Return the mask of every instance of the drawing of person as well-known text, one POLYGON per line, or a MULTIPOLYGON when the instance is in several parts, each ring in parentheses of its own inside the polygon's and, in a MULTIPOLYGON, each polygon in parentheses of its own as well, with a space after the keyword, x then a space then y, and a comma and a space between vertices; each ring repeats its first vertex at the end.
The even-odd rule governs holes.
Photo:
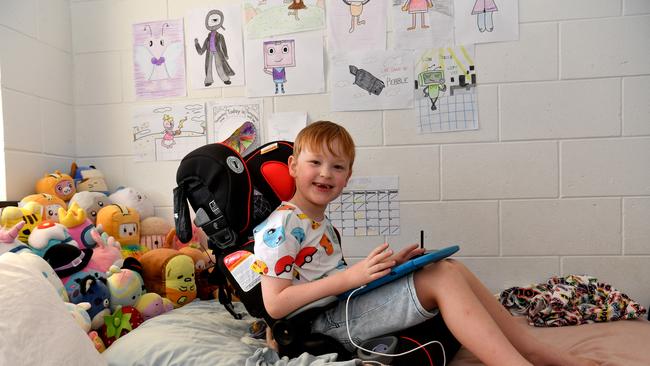
POLYGON ((208 12, 205 19, 205 27, 210 31, 201 47, 198 40, 195 37, 195 47, 199 55, 206 53, 205 62, 205 70, 206 76, 204 82, 205 87, 209 86, 213 83, 212 70, 212 63, 214 59, 215 68, 220 79, 227 85, 231 84, 230 77, 236 74, 228 63, 228 55, 224 35, 218 32, 219 28, 226 30, 223 26, 224 15, 221 11, 214 9, 208 12))
POLYGON ((493 12, 498 11, 497 7, 494 0, 476 0, 471 14, 477 16, 477 25, 480 32, 489 31, 487 32, 492 32, 494 28, 493 19, 493 12))
POLYGON ((305 9, 307 8, 303 1, 304 0, 292 0, 292 2, 288 7, 289 10, 288 15, 294 15, 295 19, 298 21, 300 20, 298 16, 298 10, 305 9))
POLYGON ((275 94, 278 94, 279 90, 284 94, 285 92, 284 83, 287 81, 285 68, 296 66, 295 59, 294 40, 280 40, 276 41, 267 41, 263 43, 264 61, 264 72, 271 75, 275 84, 275 94))
POLYGON ((350 7, 351 21, 351 27, 348 32, 351 33, 355 30, 355 25, 361 25, 365 24, 365 20, 360 20, 360 17, 363 11, 363 6, 371 0, 354 1, 356 0, 341 0, 350 7))
POLYGON ((429 8, 433 7, 432 0, 406 0, 402 7, 402 11, 408 11, 409 14, 412 14, 412 26, 407 28, 407 30, 412 30, 416 28, 417 18, 417 13, 421 14, 421 28, 425 29, 430 27, 426 23, 426 16, 428 12, 429 8))
POLYGON ((163 114, 163 136, 161 142, 161 146, 170 149, 176 144, 175 137, 176 136, 180 135, 184 123, 187 119, 187 116, 179 121, 178 129, 174 130, 174 119, 171 115, 163 114))

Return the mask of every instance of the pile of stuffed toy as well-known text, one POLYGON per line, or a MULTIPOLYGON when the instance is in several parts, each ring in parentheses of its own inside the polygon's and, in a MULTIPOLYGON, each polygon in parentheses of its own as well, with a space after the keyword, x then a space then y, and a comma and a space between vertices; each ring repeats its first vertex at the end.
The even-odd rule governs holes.
POLYGON ((5 207, 0 214, 0 254, 12 252, 21 254, 51 282, 75 318, 101 353, 116 340, 148 319, 186 304, 197 298, 212 299, 216 288, 208 283, 207 279, 214 260, 205 249, 205 240, 200 230, 195 228, 191 243, 184 244, 179 241, 172 226, 163 218, 154 216, 154 205, 143 193, 132 187, 122 187, 110 193, 101 171, 92 166, 80 167, 73 163, 70 174, 60 172, 48 173, 36 183, 36 193, 23 198, 17 206, 5 207))

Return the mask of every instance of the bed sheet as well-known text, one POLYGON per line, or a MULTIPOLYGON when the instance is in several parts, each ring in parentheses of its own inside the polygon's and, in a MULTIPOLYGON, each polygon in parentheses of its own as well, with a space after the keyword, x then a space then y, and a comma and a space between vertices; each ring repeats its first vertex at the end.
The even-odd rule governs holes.
MULTIPOLYGON (((253 319, 246 314, 242 320, 236 320, 216 300, 204 301, 197 300, 182 307, 148 320, 130 333, 120 338, 103 353, 109 365, 121 366, 130 365, 139 366, 180 365, 209 365, 240 366, 245 364, 246 359, 254 353, 256 349, 265 346, 265 342, 247 336, 249 326, 253 319)), ((244 307, 239 303, 234 303, 236 310, 243 313, 244 307)))
MULTIPOLYGON (((515 319, 529 329, 534 336, 544 342, 555 345, 561 349, 566 350, 572 354, 592 359, 600 362, 601 366, 645 366, 650 365, 650 354, 648 347, 650 336, 650 322, 644 319, 630 320, 622 320, 610 322, 578 325, 574 326, 537 328, 528 325, 525 317, 519 317, 515 319)), ((483 364, 463 346, 449 366, 474 366, 483 364)))

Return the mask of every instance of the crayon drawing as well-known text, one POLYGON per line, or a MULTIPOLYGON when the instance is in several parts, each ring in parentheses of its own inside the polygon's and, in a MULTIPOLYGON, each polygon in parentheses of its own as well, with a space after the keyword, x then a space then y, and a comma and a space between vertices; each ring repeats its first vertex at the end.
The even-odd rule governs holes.
POLYGON ((290 37, 284 36, 246 41, 246 52, 247 96, 257 97, 262 96, 274 96, 316 93, 325 92, 324 77, 323 48, 323 37, 321 32, 305 32, 295 34, 290 37))
POLYGON ((204 103, 192 103, 188 102, 163 105, 138 106, 133 109, 132 132, 135 161, 154 161, 179 160, 192 150, 207 143, 207 127, 204 103))
POLYGON ((386 47, 387 2, 382 0, 336 0, 328 3, 327 13, 328 39, 328 48, 337 51, 365 49, 377 49, 384 50, 386 47))
POLYGON ((473 46, 461 46, 433 49, 420 51, 416 58, 415 72, 416 76, 416 106, 419 122, 419 133, 443 132, 478 129, 478 112, 476 94, 475 90, 477 74, 473 58, 473 46))
POLYGON ((137 99, 148 99, 166 97, 186 96, 185 67, 185 62, 183 42, 183 21, 181 19, 134 24, 132 28, 133 34, 133 56, 135 91, 137 99))
POLYGON ((272 36, 321 29, 325 26, 325 0, 244 0, 244 19, 247 39, 254 39, 267 38, 272 36))
POLYGON ((476 0, 472 1, 462 0, 455 0, 454 4, 456 17, 455 18, 455 38, 458 44, 480 43, 517 40, 519 38, 518 9, 518 0, 476 0))
POLYGON ((242 155, 260 145, 261 127, 261 117, 263 114, 263 104, 261 100, 240 99, 224 100, 208 102, 208 111, 211 121, 210 125, 209 138, 209 142, 225 142, 235 149, 239 150, 242 155))
POLYGON ((414 100, 413 89, 413 51, 392 50, 390 51, 363 51, 340 53, 333 55, 330 61, 330 103, 332 111, 344 111, 412 108, 414 100))
POLYGON ((240 86, 244 84, 244 71, 243 50, 241 30, 241 9, 235 5, 225 5, 208 8, 194 9, 188 12, 186 19, 186 48, 190 82, 193 89, 202 89, 219 87, 240 86))
POLYGON ((452 0, 392 0, 391 12, 393 23, 393 37, 394 48, 399 49, 419 49, 429 47, 443 47, 449 45, 454 44, 454 10, 452 0))

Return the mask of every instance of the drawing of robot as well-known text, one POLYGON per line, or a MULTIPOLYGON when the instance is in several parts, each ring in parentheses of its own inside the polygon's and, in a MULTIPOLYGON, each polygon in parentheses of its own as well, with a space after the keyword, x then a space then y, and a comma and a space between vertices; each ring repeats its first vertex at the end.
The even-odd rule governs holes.
POLYGON ((163 136, 161 141, 161 145, 166 148, 170 149, 176 144, 175 137, 176 136, 180 135, 184 123, 187 119, 187 117, 180 120, 178 125, 178 129, 174 130, 174 118, 167 114, 163 114, 163 136))
POLYGON ((498 11, 497 7, 494 0, 476 0, 471 14, 477 16, 477 23, 478 29, 481 33, 486 31, 488 32, 492 32, 494 28, 493 19, 493 12, 498 11))
POLYGON ((365 24, 365 20, 361 20, 360 17, 363 11, 363 6, 371 0, 354 1, 356 0, 341 0, 350 7, 351 21, 351 26, 348 33, 353 33, 355 29, 355 25, 361 25, 365 24))
POLYGON ((213 84, 212 67, 212 63, 214 59, 215 68, 220 79, 227 85, 231 84, 230 77, 235 75, 234 71, 227 62, 228 56, 224 35, 218 32, 220 28, 226 30, 223 26, 224 16, 220 10, 213 9, 208 12, 205 18, 205 26, 209 32, 201 47, 198 40, 195 37, 195 47, 199 55, 206 53, 205 60, 205 70, 206 76, 203 84, 207 87, 213 84))
POLYGON ((412 15, 412 26, 407 28, 407 30, 413 30, 416 28, 417 20, 417 14, 421 14, 421 28, 425 29, 430 27, 426 23, 426 18, 429 8, 433 7, 432 0, 406 0, 401 9, 403 11, 408 11, 408 13, 412 15))
POLYGON ((349 65, 349 69, 351 74, 355 76, 355 80, 353 84, 355 84, 370 94, 380 95, 385 86, 384 82, 379 79, 373 75, 369 72, 363 69, 359 69, 353 65, 349 65))
POLYGON ((443 69, 439 67, 435 67, 430 70, 422 71, 418 76, 418 81, 419 85, 423 87, 424 96, 429 98, 431 102, 431 110, 433 111, 437 110, 436 104, 440 95, 440 92, 445 92, 446 90, 445 78, 443 69))
POLYGON ((286 67, 296 67, 295 52, 295 40, 279 40, 277 41, 267 41, 263 43, 264 61, 264 72, 272 76, 275 84, 275 94, 279 93, 280 90, 283 95, 285 92, 284 83, 287 83, 286 74, 286 67))

